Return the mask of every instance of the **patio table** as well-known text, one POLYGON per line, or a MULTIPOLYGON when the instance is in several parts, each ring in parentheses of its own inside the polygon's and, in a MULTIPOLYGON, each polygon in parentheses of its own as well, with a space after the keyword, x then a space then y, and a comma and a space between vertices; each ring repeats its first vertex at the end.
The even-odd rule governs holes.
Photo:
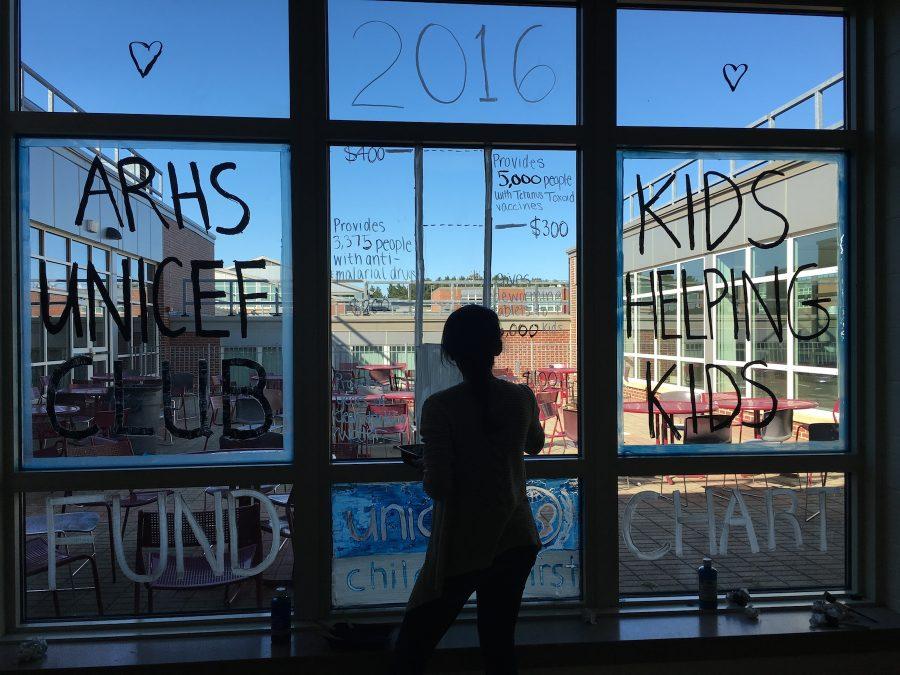
MULTIPOLYGON (((740 402, 740 412, 749 411, 753 412, 754 423, 759 424, 761 417, 760 413, 764 411, 768 411, 772 409, 772 399, 769 397, 755 397, 751 398, 743 398, 740 402)), ((797 410, 817 408, 819 403, 811 400, 779 398, 777 398, 776 410, 797 410)), ((736 399, 722 400, 718 403, 718 407, 728 410, 733 410, 737 407, 737 403, 736 399)), ((760 430, 754 427, 754 438, 760 438, 760 430)))
POLYGON ((561 402, 565 402, 568 400, 570 387, 569 382, 569 375, 578 373, 578 369, 571 367, 559 367, 549 366, 536 369, 538 376, 538 383, 540 375, 544 375, 548 382, 552 374, 556 376, 556 381, 562 384, 560 392, 561 402))
MULTIPOLYGON (((55 405, 54 408, 55 413, 59 416, 68 416, 76 414, 80 411, 80 407, 72 405, 55 405)), ((32 405, 32 416, 46 416, 48 413, 46 405, 32 405)))
POLYGON ((392 375, 394 371, 400 371, 401 373, 407 369, 407 363, 376 364, 356 364, 356 369, 367 372, 371 380, 376 384, 382 385, 387 381, 393 389, 394 383, 392 375))
POLYGON ((105 386, 90 387, 85 386, 83 387, 69 387, 61 388, 57 390, 59 393, 76 394, 93 397, 98 397, 107 395, 110 393, 110 389, 105 386))
MULTIPOLYGON (((696 413, 701 414, 709 409, 709 402, 708 395, 704 393, 696 395, 696 406, 692 406, 691 401, 679 400, 658 400, 663 412, 670 416, 690 416, 696 413)), ((655 440, 657 445, 669 442, 668 437, 668 426, 661 424, 661 414, 659 408, 653 403, 654 422, 656 431, 655 440)), ((622 404, 623 413, 648 414, 648 401, 629 401, 622 404)), ((714 408, 724 408, 729 403, 735 404, 737 398, 730 394, 713 394, 713 400, 714 408)))

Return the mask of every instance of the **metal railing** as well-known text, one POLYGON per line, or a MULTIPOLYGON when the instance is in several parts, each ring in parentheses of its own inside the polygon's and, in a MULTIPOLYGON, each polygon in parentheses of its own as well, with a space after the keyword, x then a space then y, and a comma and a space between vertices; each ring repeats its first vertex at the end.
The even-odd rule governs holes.
MULTIPOLYGON (((568 284, 560 281, 522 281, 521 283, 493 282, 491 304, 501 316, 568 314, 570 306, 568 284), (513 288, 517 291, 514 297, 501 297, 502 292, 513 288)), ((368 316, 405 314, 415 315, 415 282, 393 282, 387 286, 405 286, 405 296, 373 295, 373 289, 381 286, 362 280, 343 280, 339 282, 351 288, 356 285, 357 291, 343 296, 332 295, 333 313, 340 315, 368 316)), ((483 302, 483 281, 479 279, 443 279, 439 281, 424 280, 425 296, 423 303, 423 314, 447 314, 465 304, 483 302), (439 297, 435 297, 435 291, 446 291, 439 297)))
MULTIPOLYGON (((71 108, 72 112, 86 112, 85 110, 26 64, 21 61, 20 66, 20 109, 32 111, 57 112, 57 100, 61 101, 71 108), (42 107, 27 97, 25 93, 26 77, 30 77, 46 91, 46 108, 42 107)), ((127 147, 122 148, 116 147, 112 148, 112 158, 99 147, 83 146, 89 160, 91 155, 97 155, 113 175, 117 175, 119 158, 131 156, 150 162, 133 148, 127 147)), ((144 189, 152 196, 162 200, 164 195, 164 180, 162 171, 151 163, 156 172, 152 181, 144 189)), ((136 182, 146 181, 147 176, 142 170, 139 174, 127 169, 123 173, 136 182)))
MULTIPOLYGON (((746 127, 752 129, 763 127, 776 128, 778 118, 810 100, 814 101, 814 129, 821 130, 831 130, 844 128, 843 121, 824 127, 824 93, 845 80, 842 72, 835 75, 790 101, 771 111, 746 127)), ((652 199, 658 184, 663 183, 673 174, 677 174, 696 164, 698 188, 691 194, 698 194, 702 192, 704 168, 703 158, 694 158, 680 163, 643 186, 648 193, 647 199, 652 199)), ((729 162, 728 177, 732 179, 770 162, 768 160, 753 160, 738 168, 737 161, 732 158, 729 162)), ((636 189, 623 197, 623 221, 628 222, 635 218, 635 204, 639 193, 636 189)), ((673 180, 670 189, 670 195, 667 201, 660 200, 656 205, 674 204, 681 199, 686 199, 686 194, 678 195, 678 180, 673 180)))
MULTIPOLYGON (((201 308, 210 306, 214 308, 212 316, 237 316, 240 309, 240 299, 237 280, 223 279, 198 279, 202 291, 225 290, 225 298, 200 299, 201 308), (227 286, 226 290, 219 287, 223 285, 227 286)), ((246 284, 257 283, 263 283, 269 286, 267 293, 270 297, 262 300, 249 300, 245 302, 248 316, 261 315, 282 316, 283 300, 279 285, 269 280, 261 279, 245 278, 243 282, 245 286, 245 294, 257 292, 246 288, 246 284)), ((194 300, 192 290, 192 281, 188 279, 182 279, 182 317, 192 316, 194 308, 194 300)))

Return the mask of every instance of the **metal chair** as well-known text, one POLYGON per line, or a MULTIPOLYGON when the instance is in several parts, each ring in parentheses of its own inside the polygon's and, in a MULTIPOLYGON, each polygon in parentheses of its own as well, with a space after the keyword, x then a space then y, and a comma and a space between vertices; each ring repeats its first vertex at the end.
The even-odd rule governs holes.
MULTIPOLYGON (((216 576, 200 549, 200 545, 185 518, 182 524, 182 543, 185 548, 184 577, 178 578, 174 556, 161 561, 158 550, 150 552, 146 549, 158 549, 161 543, 159 514, 155 511, 140 511, 138 521, 136 552, 136 570, 138 574, 144 574, 160 565, 165 565, 165 569, 160 578, 150 583, 135 583, 134 600, 134 612, 140 614, 141 585, 148 591, 147 612, 153 613, 153 592, 157 590, 193 590, 225 587, 225 603, 229 606, 228 590, 230 586, 244 583, 251 580, 255 581, 257 606, 261 599, 261 573, 248 577, 237 577, 231 568, 230 555, 226 551, 223 575, 216 576), (188 555, 187 548, 196 550, 196 554, 188 555)), ((223 513, 224 526, 223 534, 227 547, 237 547, 239 565, 244 568, 259 564, 262 557, 262 547, 260 515, 260 503, 236 508, 237 541, 232 542, 227 512, 223 513)), ((192 514, 212 545, 216 545, 216 520, 214 511, 203 511, 192 514)), ((166 513, 167 520, 169 549, 174 551, 174 513, 166 513)))
POLYGON ((562 417, 565 439, 573 442, 576 447, 580 447, 579 442, 579 414, 577 409, 567 408, 562 408, 562 417))
POLYGON ((729 423, 729 415, 713 415, 690 417, 685 418, 683 444, 719 444, 732 443, 731 427, 729 423), (719 428, 712 430, 714 426, 724 425, 719 428), (694 425, 695 419, 697 424, 695 432, 694 425))
MULTIPOLYGON (((49 551, 48 542, 42 537, 26 539, 24 552, 25 576, 29 577, 49 570, 49 551)), ((103 616, 103 611, 100 581, 95 557, 95 553, 85 554, 69 555, 62 546, 57 546, 55 560, 55 564, 57 568, 81 562, 85 562, 90 565, 93 578, 94 589, 97 603, 98 615, 103 616)), ((60 617, 60 610, 58 590, 51 590, 55 616, 60 617)))
POLYGON ((233 407, 232 424, 239 426, 256 426, 262 424, 265 420, 265 413, 261 405, 257 399, 251 396, 239 396, 234 402, 233 407))
MULTIPOLYGON (((691 401, 691 392, 687 390, 683 391, 679 390, 673 390, 675 391, 661 392, 657 394, 657 399, 661 401, 691 401)), ((675 422, 673 417, 673 425, 677 431, 684 433, 684 423, 679 424, 675 422)), ((659 435, 660 430, 657 428, 657 435, 659 435)))
POLYGON ((173 417, 177 421, 177 413, 180 409, 182 413, 182 421, 195 418, 197 415, 187 415, 187 400, 192 398, 197 399, 197 394, 193 391, 194 381, 194 377, 192 373, 186 372, 179 372, 171 375, 171 393, 173 401, 173 417))
MULTIPOLYGON (((808 433, 810 427, 815 424, 821 424, 819 423, 798 423, 797 426, 795 436, 795 441, 799 442, 799 437, 801 430, 806 430, 808 433)), ((837 399, 833 405, 832 412, 832 417, 835 424, 839 424, 840 404, 840 399, 837 399)), ((818 439, 821 440, 833 440, 831 439, 818 439)))
POLYGON ((557 391, 548 390, 535 393, 539 416, 538 420, 545 433, 545 443, 549 443, 546 449, 546 453, 550 454, 557 438, 565 439, 565 432, 561 429, 562 425, 559 413, 559 406, 556 400, 558 395, 557 391), (547 435, 546 423, 553 419, 553 430, 547 435))
POLYGON ((793 410, 776 410, 770 422, 759 430, 759 438, 754 438, 747 442, 782 442, 788 440, 794 435, 793 426, 793 410))

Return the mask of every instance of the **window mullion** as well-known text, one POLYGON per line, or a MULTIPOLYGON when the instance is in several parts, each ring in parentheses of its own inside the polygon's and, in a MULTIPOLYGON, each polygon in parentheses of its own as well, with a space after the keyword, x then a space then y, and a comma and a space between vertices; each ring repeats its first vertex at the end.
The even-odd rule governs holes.
POLYGON ((615 142, 616 102, 611 92, 616 92, 616 9, 612 3, 584 3, 581 8, 579 34, 581 58, 581 118, 585 141, 582 147, 579 180, 581 207, 579 222, 578 289, 579 409, 590 413, 580 415, 584 470, 581 483, 583 539, 582 576, 583 600, 588 607, 612 607, 618 603, 618 534, 616 458, 618 441, 619 377, 619 337, 616 330, 610 330, 610 323, 616 315, 619 280, 615 272, 618 268, 619 247, 616 227, 605 226, 621 206, 615 186, 619 184, 615 142), (598 82, 607 83, 603 90, 590 85, 598 82))
POLYGON ((330 484, 328 478, 331 409, 329 360, 322 356, 330 353, 329 271, 329 240, 326 226, 328 209, 328 150, 320 132, 327 114, 327 66, 325 40, 305 39, 302 35, 327 35, 326 0, 289 4, 291 166, 292 297, 291 302, 295 341, 293 369, 293 409, 296 433, 293 445, 295 514, 316 514, 304 520, 303 537, 293 537, 295 614, 302 619, 317 619, 325 616, 329 608, 331 564, 330 484))

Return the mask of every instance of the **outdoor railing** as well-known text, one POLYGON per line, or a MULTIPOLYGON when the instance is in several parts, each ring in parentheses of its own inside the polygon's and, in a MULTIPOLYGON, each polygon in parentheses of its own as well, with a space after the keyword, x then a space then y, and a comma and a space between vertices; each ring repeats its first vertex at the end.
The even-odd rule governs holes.
MULTIPOLYGON (((824 92, 845 81, 842 71, 797 97, 777 108, 745 127, 754 129, 762 127, 776 128, 778 118, 812 99, 814 103, 814 129, 820 130, 825 129, 831 130, 844 128, 843 122, 838 122, 826 127, 824 121, 824 92)), ((693 158, 677 165, 642 186, 648 193, 646 199, 653 199, 657 184, 664 183, 673 173, 676 174, 696 165, 697 187, 693 194, 698 194, 702 191, 704 168, 704 160, 700 158, 693 158)), ((732 179, 767 163, 769 160, 753 160, 741 166, 737 166, 737 160, 730 159, 727 175, 732 179)), ((629 222, 635 218, 635 207, 639 193, 635 190, 623 196, 623 222, 629 222)), ((674 204, 679 200, 687 198, 685 194, 678 195, 678 180, 671 182, 669 199, 661 197, 657 205, 674 204)))
MULTIPOLYGON (((71 108, 71 112, 86 112, 85 110, 26 64, 21 61, 20 66, 20 105, 21 109, 32 111, 59 112, 56 101, 61 101, 71 108), (46 99, 46 108, 28 98, 25 93, 27 78, 33 80, 45 91, 46 99)), ((85 146, 86 154, 89 161, 91 155, 97 155, 114 176, 118 170, 117 165, 120 158, 131 156, 147 160, 133 148, 112 148, 112 157, 103 152, 104 148, 85 146)), ((156 172, 153 181, 144 189, 151 195, 161 200, 163 196, 164 182, 162 170, 153 165, 156 172)), ((140 182, 146 179, 145 173, 138 174, 126 169, 124 174, 136 182, 140 182)))
MULTIPOLYGON (((213 316, 238 316, 240 309, 240 295, 237 280, 223 279, 199 279, 199 284, 203 292, 218 290, 224 291, 225 298, 200 299, 201 313, 204 307, 213 307, 213 316)), ((281 316, 283 312, 283 297, 280 291, 280 286, 264 279, 245 278, 243 282, 245 286, 245 294, 250 294, 256 292, 247 288, 248 284, 263 283, 268 285, 267 298, 263 299, 245 301, 248 315, 262 315, 281 316)), ((191 279, 182 279, 182 317, 192 316, 194 311, 194 299, 191 279)))
MULTIPOLYGON (((568 314, 570 309, 568 284, 561 281, 535 281, 525 280, 521 282, 494 281, 492 290, 491 305, 501 317, 526 315, 568 314)), ((380 288, 363 280, 341 280, 345 294, 332 294, 332 305, 335 314, 343 315, 368 316, 405 314, 415 315, 415 284, 411 282, 396 282, 389 285, 395 288, 405 286, 404 296, 374 296, 372 288, 380 288)), ((481 280, 461 279, 436 281, 425 280, 425 297, 423 301, 423 314, 448 314, 463 305, 472 303, 481 304, 483 297, 483 284, 481 280), (435 297, 435 292, 442 292, 440 297, 435 297)))

